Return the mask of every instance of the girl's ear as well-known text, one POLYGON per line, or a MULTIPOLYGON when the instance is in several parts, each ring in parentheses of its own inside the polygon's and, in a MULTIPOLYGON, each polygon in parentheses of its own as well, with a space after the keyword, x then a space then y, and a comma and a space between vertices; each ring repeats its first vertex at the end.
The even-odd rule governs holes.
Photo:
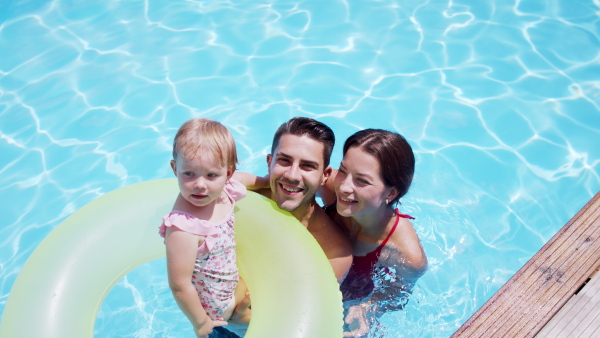
POLYGON ((235 166, 230 166, 227 171, 227 179, 230 179, 233 175, 235 171, 235 166))
POLYGON ((172 169, 174 174, 175 174, 176 177, 177 175, 176 168, 176 164, 175 160, 171 160, 170 163, 172 169))

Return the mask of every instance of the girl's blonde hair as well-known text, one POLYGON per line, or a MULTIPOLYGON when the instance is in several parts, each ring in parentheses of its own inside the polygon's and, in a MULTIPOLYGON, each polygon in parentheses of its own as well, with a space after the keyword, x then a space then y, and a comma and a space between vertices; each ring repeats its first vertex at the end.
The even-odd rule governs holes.
POLYGON ((173 160, 177 160, 178 153, 181 153, 185 158, 190 159, 194 158, 199 152, 211 152, 222 166, 232 167, 235 172, 237 161, 237 153, 234 139, 228 128, 216 121, 205 118, 197 118, 189 120, 182 125, 176 134, 173 145, 173 160))

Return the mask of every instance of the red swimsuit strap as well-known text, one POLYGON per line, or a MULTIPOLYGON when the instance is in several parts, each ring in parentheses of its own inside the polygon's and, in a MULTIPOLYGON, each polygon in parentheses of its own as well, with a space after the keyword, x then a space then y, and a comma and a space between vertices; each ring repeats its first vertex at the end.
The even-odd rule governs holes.
POLYGON ((396 220, 390 232, 385 240, 373 251, 364 256, 353 256, 353 263, 347 276, 340 288, 343 294, 344 300, 349 300, 362 298, 367 296, 374 289, 374 283, 372 279, 372 275, 375 264, 378 262, 380 253, 396 229, 399 222, 400 218, 408 218, 412 219, 413 217, 399 213, 396 208, 396 220))
POLYGON ((396 220, 391 230, 386 238, 381 244, 375 251, 377 256, 379 256, 379 254, 382 249, 387 243, 389 239, 395 230, 399 222, 399 219, 402 217, 398 210, 399 209, 395 209, 396 216, 396 220))
POLYGON ((399 219, 402 218, 414 219, 415 218, 409 215, 400 213, 398 209, 396 207, 395 211, 396 215, 396 220, 394 225, 387 237, 375 251, 377 256, 379 256, 380 252, 382 249, 386 244, 391 236, 394 232, 399 222, 399 219))
MULTIPOLYGON (((390 232, 384 241, 373 251, 364 256, 354 256, 355 264, 356 264, 358 259, 360 261, 364 260, 365 262, 373 260, 377 261, 379 256, 382 249, 387 243, 389 239, 395 230, 399 222, 400 217, 401 218, 413 219, 415 218, 407 214, 401 214, 397 208, 395 210, 396 220, 390 232)), ((335 202, 334 204, 324 207, 327 213, 331 214, 335 212, 335 202)), ((340 226, 341 229, 345 232, 346 230, 340 226)))

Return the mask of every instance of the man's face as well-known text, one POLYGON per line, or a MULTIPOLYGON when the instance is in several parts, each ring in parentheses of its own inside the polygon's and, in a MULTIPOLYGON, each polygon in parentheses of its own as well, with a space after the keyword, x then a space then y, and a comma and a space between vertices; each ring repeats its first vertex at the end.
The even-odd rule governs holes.
POLYGON ((273 150, 273 154, 267 155, 268 169, 270 176, 271 197, 281 209, 292 212, 300 208, 307 207, 314 197, 318 188, 329 174, 331 170, 324 167, 324 144, 305 136, 299 136, 288 134, 283 134, 280 139, 278 147, 273 150))

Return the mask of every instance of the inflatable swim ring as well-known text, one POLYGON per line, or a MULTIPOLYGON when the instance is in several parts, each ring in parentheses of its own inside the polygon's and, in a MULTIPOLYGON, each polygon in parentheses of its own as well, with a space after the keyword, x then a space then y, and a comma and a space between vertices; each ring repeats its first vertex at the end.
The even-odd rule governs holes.
MULTIPOLYGON (((37 337, 56 338, 72 338, 92 337, 96 315, 105 297, 114 285, 128 272, 149 261, 165 256, 165 248, 157 229, 162 217, 171 210, 174 197, 178 193, 176 179, 162 179, 130 185, 102 196, 77 211, 58 226, 39 244, 20 272, 9 295, 0 326, 0 337, 23 338, 37 337)), ((252 294, 252 319, 246 337, 341 337, 343 321, 341 297, 335 277, 324 254, 312 236, 295 218, 283 212, 271 201, 253 192, 236 204, 236 236, 240 274, 245 279, 252 294)))

